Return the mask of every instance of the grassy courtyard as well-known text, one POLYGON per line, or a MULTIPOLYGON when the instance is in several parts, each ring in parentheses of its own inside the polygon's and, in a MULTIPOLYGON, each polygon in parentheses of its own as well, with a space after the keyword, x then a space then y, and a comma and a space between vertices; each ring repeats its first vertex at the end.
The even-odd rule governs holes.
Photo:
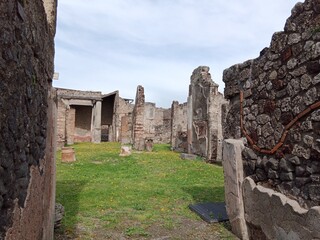
MULTIPOLYGON (((120 143, 103 143, 99 144, 83 143, 74 145, 77 161, 73 163, 61 163, 61 153, 57 152, 57 202, 62 203, 65 208, 65 215, 62 228, 57 231, 56 239, 149 239, 166 236, 172 237, 168 239, 197 239, 192 234, 192 228, 202 227, 219 238, 212 239, 234 239, 224 224, 207 225, 195 214, 188 209, 189 204, 198 202, 219 201, 224 201, 223 172, 221 166, 207 164, 200 159, 194 160, 181 160, 179 154, 171 151, 168 145, 155 145, 153 152, 135 152, 129 157, 119 157, 120 143)), ((212 238, 198 238, 202 239, 210 239, 212 238)))

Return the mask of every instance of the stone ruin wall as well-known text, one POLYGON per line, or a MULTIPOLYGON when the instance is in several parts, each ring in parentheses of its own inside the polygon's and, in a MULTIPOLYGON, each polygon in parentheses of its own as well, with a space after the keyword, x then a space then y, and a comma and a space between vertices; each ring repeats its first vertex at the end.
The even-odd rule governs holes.
POLYGON ((58 148, 62 147, 66 144, 72 144, 75 142, 81 142, 85 141, 90 142, 92 141, 92 134, 91 129, 89 130, 74 128, 77 120, 77 124, 82 125, 86 124, 85 119, 91 119, 91 116, 94 106, 95 99, 101 99, 101 92, 91 91, 84 91, 69 89, 57 88, 58 105, 57 122, 57 144, 58 148), (77 107, 80 115, 80 110, 84 116, 84 118, 79 118, 76 120, 76 111, 77 107), (80 107, 85 103, 88 107, 80 107))
MULTIPOLYGON (((85 91, 57 88, 58 98, 58 124, 57 142, 59 149, 66 144, 72 144, 75 142, 100 142, 92 129, 96 128, 100 130, 100 139, 104 140, 120 142, 123 144, 133 144, 138 149, 143 150, 145 141, 150 140, 154 143, 171 143, 173 149, 180 152, 191 152, 205 157, 210 161, 217 162, 221 161, 221 155, 222 129, 221 125, 223 114, 226 109, 221 107, 228 105, 222 94, 218 92, 218 86, 210 78, 206 87, 200 80, 201 74, 193 77, 199 78, 197 84, 192 85, 193 91, 190 97, 193 101, 191 106, 198 107, 195 111, 205 112, 203 119, 199 120, 195 114, 188 116, 188 103, 180 104, 174 101, 170 109, 159 108, 153 103, 145 102, 144 90, 142 86, 137 86, 136 99, 136 103, 132 104, 130 99, 124 99, 120 97, 118 91, 109 94, 103 95, 99 92, 85 91), (203 131, 205 132, 204 141, 200 144, 201 140, 196 137, 197 132, 189 136, 190 143, 188 148, 188 141, 187 126, 189 117, 194 117, 191 127, 200 121, 205 122, 203 131), (96 121, 97 103, 101 102, 102 108, 100 109, 101 121, 100 126, 96 121), (91 120, 91 126, 86 129, 77 127, 77 125, 90 125, 91 120), (208 97, 201 98, 204 94, 208 97), (111 125, 111 114, 113 119, 111 125), (110 101, 113 101, 113 108, 110 101)), ((199 67, 197 71, 202 68, 208 69, 208 67, 199 67)), ((192 130, 200 128, 198 126, 192 130)))
POLYGON ((181 104, 180 105, 178 101, 173 101, 171 108, 171 120, 172 118, 171 126, 171 146, 174 151, 183 152, 185 153, 188 152, 187 133, 187 121, 188 117, 187 112, 187 103, 183 103, 181 104))
POLYGON ((147 102, 146 104, 145 102, 144 122, 144 126, 145 136, 146 139, 152 139, 153 143, 170 143, 171 139, 170 140, 171 134, 171 109, 157 108, 155 103, 151 103, 147 102))
POLYGON ((133 111, 132 121, 133 127, 132 133, 133 145, 134 149, 138 150, 139 151, 143 151, 145 148, 144 124, 144 116, 145 100, 144 89, 140 84, 137 88, 135 101, 135 105, 133 111))
POLYGON ((134 104, 130 103, 129 101, 122 98, 119 98, 118 107, 118 111, 117 112, 119 121, 118 121, 117 125, 120 132, 119 135, 119 141, 123 144, 132 144, 132 113, 134 108, 134 104))
POLYGON ((291 205, 295 209, 304 208, 304 213, 310 208, 310 215, 320 216, 320 73, 320 0, 307 0, 303 3, 297 3, 292 10, 292 14, 287 20, 283 31, 274 34, 269 48, 263 49, 258 58, 235 65, 224 71, 223 78, 226 85, 225 90, 225 97, 230 100, 230 108, 224 128, 224 138, 235 138, 246 137, 247 147, 242 151, 244 176, 250 176, 255 183, 246 183, 246 190, 250 189, 254 192, 244 191, 244 202, 246 219, 252 239, 255 234, 261 234, 270 239, 280 236, 284 239, 291 239, 297 236, 302 239, 320 238, 319 231, 314 229, 310 222, 302 220, 304 216, 299 209, 293 214, 302 214, 293 220, 286 219, 289 215, 282 210, 283 216, 278 218, 272 215, 272 226, 267 226, 258 215, 254 216, 259 211, 264 213, 263 204, 256 201, 269 201, 271 209, 282 201, 283 210, 286 206, 284 200, 279 201, 271 194, 264 195, 264 199, 255 194, 266 191, 262 186, 275 190, 295 200, 301 206, 291 205), (284 226, 286 222, 295 222, 296 225, 284 226), (302 232, 295 232, 300 228, 302 232), (253 187, 256 183, 259 187, 253 187), (255 202, 251 200, 255 197, 255 202))
POLYGON ((211 75, 209 72, 209 67, 205 66, 200 66, 193 71, 191 78, 187 108, 187 130, 188 152, 194 154, 205 157, 208 162, 221 162, 222 158, 222 115, 222 105, 227 105, 228 103, 224 98, 222 94, 218 92, 218 85, 212 81, 211 75))
POLYGON ((56 9, 56 1, 28 1, 2 0, 0 4, 0 24, 1 28, 0 45, 1 52, 0 59, 0 86, 1 92, 0 103, 1 107, 0 124, 0 177, 0 239, 53 239, 53 229, 55 194, 54 130, 55 132, 55 93, 51 84, 54 71, 54 44, 56 9))

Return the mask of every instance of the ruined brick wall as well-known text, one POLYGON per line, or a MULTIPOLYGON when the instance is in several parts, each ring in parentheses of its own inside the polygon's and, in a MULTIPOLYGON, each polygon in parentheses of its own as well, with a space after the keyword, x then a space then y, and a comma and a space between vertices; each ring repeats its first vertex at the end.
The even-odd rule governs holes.
POLYGON ((1 53, 0 58, 0 87, 1 91, 0 102, 1 109, 0 122, 0 230, 0 239, 53 239, 53 219, 55 195, 54 143, 55 119, 55 93, 52 89, 51 84, 53 74, 55 19, 56 1, 29 1, 3 0, 0 4, 0 25, 1 29, 0 44, 1 53))
POLYGON ((171 109, 167 109, 159 108, 156 107, 155 103, 151 103, 147 102, 144 107, 144 126, 145 138, 147 138, 152 139, 154 143, 170 143, 171 127, 171 109))
POLYGON ((131 144, 132 142, 132 114, 134 107, 134 105, 128 101, 124 99, 119 97, 118 105, 117 110, 118 119, 117 124, 119 131, 120 129, 119 137, 119 141, 124 144, 131 144))
POLYGON ((292 14, 287 20, 283 31, 274 34, 269 48, 263 49, 258 58, 235 65, 224 71, 223 78, 226 85, 225 90, 225 97, 231 100, 231 106, 227 118, 225 129, 225 138, 235 138, 246 137, 248 145, 243 153, 245 174, 252 177, 258 183, 263 183, 297 200, 302 207, 320 206, 320 102, 320 0, 307 0, 303 3, 298 3, 292 10, 292 14))
POLYGON ((165 143, 169 144, 171 140, 171 120, 172 122, 171 115, 171 109, 156 108, 156 118, 158 118, 160 120, 156 127, 156 132, 155 143, 165 143))
POLYGON ((187 152, 188 150, 187 135, 187 103, 179 104, 179 102, 175 101, 173 101, 171 108, 171 116, 172 120, 171 131, 171 144, 172 148, 176 151, 183 152, 187 152))
POLYGON ((75 142, 89 142, 93 140, 94 133, 93 121, 92 123, 93 118, 92 115, 95 115, 94 106, 100 101, 102 96, 101 92, 97 91, 85 91, 69 89, 57 88, 58 105, 57 128, 57 144, 58 148, 62 147, 66 144, 72 144, 75 142))

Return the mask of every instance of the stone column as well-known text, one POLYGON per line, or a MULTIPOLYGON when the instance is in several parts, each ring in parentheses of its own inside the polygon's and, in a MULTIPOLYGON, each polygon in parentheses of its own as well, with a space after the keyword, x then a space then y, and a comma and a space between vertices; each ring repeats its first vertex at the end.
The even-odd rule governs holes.
POLYGON ((134 149, 141 151, 143 151, 145 146, 144 131, 144 110, 145 100, 144 89, 142 86, 138 86, 137 89, 135 102, 135 106, 133 112, 133 145, 134 149))
POLYGON ((177 128, 175 122, 175 116, 177 109, 179 103, 177 101, 173 101, 171 107, 171 137, 170 141, 172 149, 173 148, 175 148, 175 140, 177 136, 177 128))
POLYGON ((242 140, 228 139, 223 142, 223 167, 224 171, 225 191, 225 197, 226 207, 233 233, 241 239, 245 240, 249 239, 248 234, 244 213, 244 206, 242 192, 242 183, 244 179, 243 173, 242 152, 244 145, 242 140))
POLYGON ((68 105, 67 107, 66 114, 66 142, 69 146, 70 145, 74 144, 75 124, 75 109, 68 105))
POLYGON ((101 101, 96 101, 96 102, 93 108, 92 115, 93 113, 92 122, 92 142, 96 143, 100 143, 101 141, 101 109, 102 105, 101 101))
POLYGON ((188 149, 188 153, 190 154, 194 153, 192 151, 192 140, 193 136, 192 125, 193 120, 192 107, 192 95, 189 95, 188 99, 187 100, 187 139, 188 149))

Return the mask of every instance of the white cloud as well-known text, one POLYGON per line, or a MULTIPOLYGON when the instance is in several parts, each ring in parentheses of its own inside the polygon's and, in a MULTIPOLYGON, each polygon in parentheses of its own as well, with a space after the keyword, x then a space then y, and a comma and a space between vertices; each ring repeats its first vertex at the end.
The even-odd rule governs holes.
POLYGON ((209 65, 215 81, 221 86, 220 91, 223 91, 222 70, 234 64, 258 56, 260 50, 269 45, 273 32, 282 30, 286 19, 295 3, 293 0, 282 1, 276 0, 263 1, 251 0, 152 0, 95 0, 91 1, 83 0, 65 0, 59 2, 58 11, 58 27, 56 39, 56 71, 60 73, 60 80, 56 82, 55 86, 86 90, 100 90, 104 92, 109 92, 119 89, 122 96, 134 98, 137 84, 145 85, 147 101, 154 101, 160 106, 169 107, 172 100, 185 101, 188 93, 189 78, 194 68, 200 65, 209 65))

